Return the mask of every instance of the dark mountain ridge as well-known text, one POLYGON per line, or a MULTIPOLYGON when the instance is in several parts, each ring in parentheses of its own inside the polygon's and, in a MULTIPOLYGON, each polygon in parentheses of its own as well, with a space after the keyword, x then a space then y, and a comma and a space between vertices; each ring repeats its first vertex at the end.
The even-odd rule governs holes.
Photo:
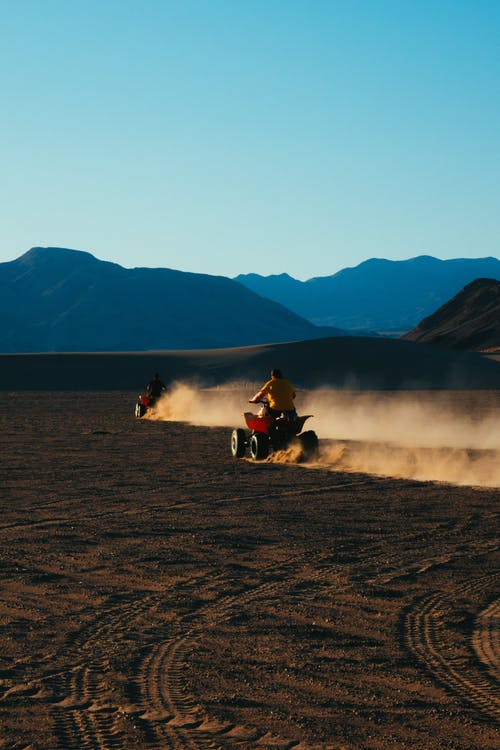
POLYGON ((493 279, 476 279, 430 316, 421 321, 419 325, 402 337, 407 340, 438 345, 450 348, 483 351, 500 350, 500 282, 493 279))
POLYGON ((500 260, 492 258, 440 260, 431 256, 423 255, 404 261, 392 261, 373 258, 351 268, 346 268, 331 276, 311 278, 307 281, 299 281, 285 274, 264 277, 257 274, 240 275, 234 278, 254 291, 276 301, 316 324, 339 326, 350 331, 369 330, 400 335, 408 331, 446 302, 466 285, 477 278, 485 277, 500 280, 500 260))
POLYGON ((275 302, 262 298, 239 283, 225 277, 191 273, 162 268, 142 268, 126 269, 117 264, 99 260, 87 252, 58 248, 33 248, 17 260, 0 264, 0 352, 82 351, 110 351, 209 348, 306 339, 342 333, 338 329, 319 328, 275 302))

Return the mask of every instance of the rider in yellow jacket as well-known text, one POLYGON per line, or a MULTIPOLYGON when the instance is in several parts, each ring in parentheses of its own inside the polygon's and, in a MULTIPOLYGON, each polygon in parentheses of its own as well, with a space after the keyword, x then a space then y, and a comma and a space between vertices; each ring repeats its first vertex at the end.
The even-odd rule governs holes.
POLYGON ((268 402, 268 414, 273 417, 278 417, 282 414, 288 417, 292 417, 296 416, 294 401, 295 397, 295 391, 291 383, 284 378, 280 369, 273 369, 271 373, 271 379, 265 383, 262 387, 249 401, 251 403, 256 403, 261 401, 266 398, 268 402))

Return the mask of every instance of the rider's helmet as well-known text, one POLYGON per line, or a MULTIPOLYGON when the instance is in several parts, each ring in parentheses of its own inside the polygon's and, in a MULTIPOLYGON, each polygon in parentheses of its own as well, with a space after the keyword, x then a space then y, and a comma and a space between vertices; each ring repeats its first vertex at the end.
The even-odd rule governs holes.
POLYGON ((281 379, 283 378, 283 374, 281 370, 279 369, 273 369, 271 372, 271 376, 277 378, 277 379, 281 379))

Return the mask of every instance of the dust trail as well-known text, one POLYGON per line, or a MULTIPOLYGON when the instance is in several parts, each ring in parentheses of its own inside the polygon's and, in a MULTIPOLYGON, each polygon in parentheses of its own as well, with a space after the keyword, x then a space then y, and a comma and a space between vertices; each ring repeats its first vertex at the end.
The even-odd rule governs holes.
POLYGON ((472 451, 467 449, 447 448, 429 448, 407 447, 384 444, 354 442, 350 443, 337 442, 329 445, 322 445, 318 465, 328 465, 340 471, 358 472, 423 481, 441 481, 457 485, 466 485, 480 487, 500 487, 500 451, 472 451))
POLYGON ((180 382, 173 385, 171 389, 157 402, 154 412, 148 414, 147 418, 165 421, 179 421, 201 426, 211 426, 244 427, 243 412, 251 409, 247 402, 249 397, 257 390, 257 386, 253 385, 246 386, 236 383, 220 388, 202 389, 180 382))
POLYGON ((315 428, 323 438, 341 438, 352 440, 387 442, 408 446, 483 449, 500 449, 500 391, 472 392, 393 392, 385 393, 363 392, 337 392, 329 390, 309 392, 302 400, 302 411, 311 411, 316 415, 315 428))
POLYGON ((341 471, 356 471, 395 477, 449 482, 454 484, 500 488, 500 392, 401 392, 383 393, 315 391, 304 396, 304 410, 316 414, 314 428, 322 438, 319 465, 329 465, 341 471))
MULTIPOLYGON (((320 452, 313 465, 334 470, 369 473, 395 477, 443 481, 455 484, 500 488, 500 392, 396 392, 382 393, 347 391, 317 390, 297 394, 297 407, 300 414, 313 414, 314 418, 308 421, 306 429, 314 429, 320 440, 320 452)), ((250 408, 247 402, 261 384, 235 383, 212 389, 198 389, 179 382, 159 401, 154 419, 181 421, 204 426, 245 427, 242 413, 250 408)), ((291 450, 269 456, 271 461, 295 463, 301 460, 299 452, 291 450)))

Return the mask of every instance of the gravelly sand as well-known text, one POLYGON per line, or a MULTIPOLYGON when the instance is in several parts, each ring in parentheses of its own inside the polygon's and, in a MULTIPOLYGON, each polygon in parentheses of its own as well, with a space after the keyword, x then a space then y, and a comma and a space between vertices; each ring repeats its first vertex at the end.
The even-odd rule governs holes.
POLYGON ((478 750, 500 746, 498 550, 498 489, 420 482, 275 463, 255 464, 229 456, 227 429, 133 419, 134 392, 29 393, 1 393, 2 483, 0 625, 0 747, 15 750, 59 748, 208 750, 237 748, 434 749, 478 750))

